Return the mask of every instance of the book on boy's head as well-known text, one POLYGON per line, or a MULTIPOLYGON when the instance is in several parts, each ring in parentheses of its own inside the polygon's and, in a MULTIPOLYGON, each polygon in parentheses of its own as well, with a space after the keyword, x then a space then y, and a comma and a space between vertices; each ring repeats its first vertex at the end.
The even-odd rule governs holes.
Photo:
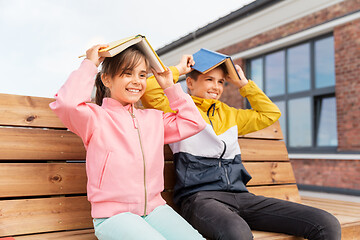
POLYGON ((197 52, 193 54, 193 57, 195 62, 194 66, 192 66, 193 69, 205 74, 215 68, 224 63, 228 72, 229 76, 233 79, 237 79, 239 80, 241 79, 230 56, 229 56, 216 52, 202 48, 197 52))
MULTIPOLYGON (((105 48, 99 50, 99 55, 102 57, 112 57, 123 51, 129 47, 135 45, 144 53, 146 57, 149 61, 152 68, 153 68, 158 72, 162 72, 166 71, 166 67, 165 66, 162 62, 157 54, 152 47, 148 41, 145 36, 138 34, 140 35, 137 35, 126 38, 112 42, 108 43, 109 47, 105 48)), ((79 57, 83 57, 87 55, 83 55, 79 57)))

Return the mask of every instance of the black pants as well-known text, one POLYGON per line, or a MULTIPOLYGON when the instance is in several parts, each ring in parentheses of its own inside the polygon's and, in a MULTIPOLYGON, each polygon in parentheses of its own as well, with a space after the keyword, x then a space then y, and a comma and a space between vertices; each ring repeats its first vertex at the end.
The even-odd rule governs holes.
POLYGON ((203 191, 192 195, 184 200, 181 205, 181 215, 188 221, 205 237, 212 239, 239 240, 254 239, 250 229, 263 231, 284 233, 301 237, 312 240, 341 240, 341 227, 337 219, 328 212, 315 208, 295 203, 267 197, 259 196, 249 193, 236 193, 213 191, 203 191))

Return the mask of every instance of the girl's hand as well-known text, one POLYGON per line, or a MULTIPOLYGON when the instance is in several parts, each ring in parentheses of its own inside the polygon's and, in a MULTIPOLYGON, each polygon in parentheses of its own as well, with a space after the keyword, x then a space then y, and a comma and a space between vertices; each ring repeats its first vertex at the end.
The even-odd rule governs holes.
POLYGON ((229 74, 226 78, 227 81, 233 84, 239 88, 241 88, 247 84, 248 82, 247 78, 246 78, 244 73, 239 65, 235 65, 235 68, 239 75, 241 79, 239 80, 230 78, 229 74))
POLYGON ((106 58, 104 57, 100 57, 99 54, 99 50, 105 48, 109 46, 106 44, 99 44, 92 47, 86 51, 86 58, 93 62, 97 67, 99 66, 101 62, 106 58))
POLYGON ((157 73, 153 68, 151 70, 160 86, 163 90, 164 90, 169 87, 173 85, 174 85, 173 80, 173 78, 171 70, 167 67, 167 71, 161 73, 157 73))
POLYGON ((195 62, 192 55, 183 55, 181 58, 180 62, 175 66, 179 71, 179 72, 180 77, 181 75, 189 73, 192 69, 191 68, 195 63, 195 62))

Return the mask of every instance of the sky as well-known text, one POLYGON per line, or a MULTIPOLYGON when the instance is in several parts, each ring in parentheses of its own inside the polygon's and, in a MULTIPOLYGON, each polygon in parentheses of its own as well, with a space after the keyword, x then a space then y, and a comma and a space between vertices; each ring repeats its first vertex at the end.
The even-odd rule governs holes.
POLYGON ((106 43, 134 35, 139 34, 145 35, 154 49, 160 48, 250 3, 255 0, 184 0, 178 1, 160 0, 47 0, 0 0, 0 43, 2 47, 0 59, 1 80, 0 93, 14 94, 31 96, 52 97, 66 80, 69 74, 79 66, 82 60, 77 57, 83 54, 90 47, 99 43, 106 43))

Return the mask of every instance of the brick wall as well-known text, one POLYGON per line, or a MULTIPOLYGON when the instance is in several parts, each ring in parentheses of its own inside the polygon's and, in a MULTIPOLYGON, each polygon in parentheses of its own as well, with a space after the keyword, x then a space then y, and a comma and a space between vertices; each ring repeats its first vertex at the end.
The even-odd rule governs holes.
POLYGON ((349 189, 360 190, 360 160, 337 160, 315 159, 298 159, 294 160, 291 160, 296 180, 298 184, 321 186, 339 188, 344 188, 349 189))
POLYGON ((360 10, 360 0, 345 0, 345 1, 331 6, 322 10, 301 18, 289 23, 270 30, 257 35, 249 39, 240 42, 222 49, 216 50, 223 53, 229 55, 262 45, 281 38, 300 32, 304 30, 321 24, 331 20, 348 14, 360 10))
MULTIPOLYGON (((243 99, 239 92, 239 89, 233 85, 229 83, 225 83, 224 90, 220 100, 226 103, 230 106, 237 108, 245 108, 245 104, 244 97, 243 99)), ((245 73, 245 66, 243 61, 241 60, 243 59, 236 59, 235 61, 234 59, 234 64, 239 64, 237 65, 241 66, 245 73)))
MULTIPOLYGON (((336 88, 337 110, 338 132, 338 151, 360 151, 360 51, 360 19, 334 28, 335 56, 336 88)), ((360 160, 337 160, 315 159, 297 159, 291 160, 293 167, 297 183, 301 184, 341 188, 360 190, 360 160)), ((230 55, 279 39, 337 18, 359 10, 360 8, 360 0, 347 0, 292 22, 263 33, 228 47, 217 50, 220 52, 230 55)), ((225 89, 221 100, 232 106, 239 108, 245 106, 244 101, 235 87, 228 83, 225 89)), ((245 72, 245 61, 237 58, 236 63, 240 65, 245 72)))
POLYGON ((349 150, 356 151, 360 151, 360 69, 360 19, 338 27, 334 31, 335 53, 336 90, 338 131, 338 151, 344 151, 349 150))

